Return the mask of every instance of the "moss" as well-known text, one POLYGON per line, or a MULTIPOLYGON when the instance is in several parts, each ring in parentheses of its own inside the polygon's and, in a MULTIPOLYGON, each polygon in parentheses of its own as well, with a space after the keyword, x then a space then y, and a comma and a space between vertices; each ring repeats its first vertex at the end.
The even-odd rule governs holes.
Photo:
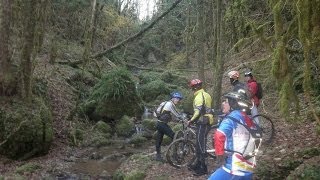
POLYGON ((85 103, 83 106, 90 105, 90 108, 86 107, 83 108, 89 117, 94 117, 96 121, 103 119, 119 119, 125 114, 130 116, 134 116, 142 114, 143 110, 142 103, 140 98, 136 90, 136 86, 131 74, 126 70, 122 68, 116 68, 111 71, 104 76, 99 83, 95 85, 92 92, 86 102, 94 102, 92 103, 85 103))
POLYGON ((95 126, 95 129, 100 132, 103 133, 107 134, 111 134, 112 133, 112 129, 111 129, 110 125, 109 125, 106 123, 102 121, 98 121, 95 126))
POLYGON ((80 145, 81 143, 84 139, 84 133, 86 133, 82 130, 77 128, 72 128, 69 133, 69 139, 72 144, 76 146, 80 145))
POLYGON ((146 173, 143 171, 139 170, 135 170, 131 172, 123 179, 126 180, 142 180, 146 177, 146 173))
POLYGON ((156 123, 157 121, 153 119, 144 119, 143 121, 142 119, 142 124, 144 128, 149 130, 154 131, 156 130, 156 123))
POLYGON ((168 96, 168 95, 170 92, 170 90, 168 86, 164 81, 160 80, 157 80, 150 82, 141 86, 140 89, 140 93, 142 97, 143 100, 147 102, 153 101, 154 99, 158 99, 157 98, 160 94, 168 96))
POLYGON ((3 99, 2 104, 0 108, 0 117, 2 120, 0 126, 0 141, 5 141, 7 142, 0 147, 0 153, 14 159, 23 158, 28 158, 31 156, 40 154, 47 153, 51 144, 53 137, 52 121, 52 117, 51 113, 49 109, 41 98, 34 98, 32 104, 26 104, 18 98, 13 97, 9 99, 3 99))
POLYGON ((32 173, 42 168, 41 167, 39 164, 33 163, 28 163, 26 164, 25 164, 19 167, 15 170, 16 173, 21 174, 28 173, 32 173))
POLYGON ((131 138, 131 139, 130 143, 135 145, 138 146, 142 146, 147 140, 146 138, 141 135, 143 134, 134 134, 131 138))
POLYGON ((113 174, 112 179, 117 180, 123 180, 125 176, 125 175, 122 171, 118 170, 113 174))
POLYGON ((123 116, 120 120, 116 125, 115 130, 117 134, 117 135, 121 136, 128 137, 134 133, 134 124, 130 119, 128 116, 123 116))

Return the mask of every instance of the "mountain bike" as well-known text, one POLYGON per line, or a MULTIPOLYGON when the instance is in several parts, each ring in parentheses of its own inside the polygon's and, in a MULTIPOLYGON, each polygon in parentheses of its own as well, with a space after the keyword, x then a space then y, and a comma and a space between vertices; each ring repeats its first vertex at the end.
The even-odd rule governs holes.
POLYGON ((256 124, 262 131, 262 136, 264 143, 269 144, 272 142, 275 134, 274 129, 275 131, 273 122, 270 117, 264 114, 259 114, 252 117, 252 118, 256 123, 256 124))
MULTIPOLYGON (((179 131, 175 133, 174 140, 169 146, 166 152, 166 158, 168 163, 174 167, 181 167, 186 166, 191 164, 195 161, 196 157, 195 143, 196 139, 196 126, 192 125, 188 126, 186 126, 186 122, 187 121, 184 120, 180 121, 182 124, 182 130, 179 131)), ((211 126, 207 136, 206 149, 206 153, 208 157, 215 158, 215 152, 213 144, 213 139, 212 135, 214 131, 218 126, 218 124, 214 124, 216 125, 211 126)))
MULTIPOLYGON (((173 141, 169 146, 166 153, 166 158, 168 163, 174 167, 178 168, 192 164, 196 160, 195 139, 196 135, 195 126, 186 127, 185 121, 181 121, 182 123, 182 130, 176 132, 173 141)), ((264 140, 264 142, 268 144, 272 142, 274 134, 274 126, 271 118, 266 115, 262 114, 257 114, 251 118, 259 121, 257 125, 262 131, 262 137, 264 140)), ((221 120, 223 119, 224 115, 218 115, 218 124, 213 125, 210 130, 207 136, 206 150, 208 157, 215 159, 215 151, 213 143, 213 132, 219 125, 221 120)))

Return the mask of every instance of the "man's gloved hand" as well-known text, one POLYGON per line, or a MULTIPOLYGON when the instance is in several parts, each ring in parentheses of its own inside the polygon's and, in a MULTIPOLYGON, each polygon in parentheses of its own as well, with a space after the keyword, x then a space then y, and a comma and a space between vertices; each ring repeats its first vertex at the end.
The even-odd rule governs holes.
POLYGON ((218 167, 220 167, 224 165, 225 163, 225 156, 223 155, 217 155, 217 159, 216 157, 218 167))
POLYGON ((192 120, 188 120, 187 123, 187 127, 189 127, 192 122, 190 121, 192 120))

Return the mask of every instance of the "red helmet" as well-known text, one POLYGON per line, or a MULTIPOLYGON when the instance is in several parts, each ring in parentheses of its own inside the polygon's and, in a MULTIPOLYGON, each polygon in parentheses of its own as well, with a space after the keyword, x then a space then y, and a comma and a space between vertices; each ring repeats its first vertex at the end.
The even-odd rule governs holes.
POLYGON ((198 79, 194 79, 189 82, 189 87, 193 89, 198 89, 196 88, 202 87, 202 81, 198 79))

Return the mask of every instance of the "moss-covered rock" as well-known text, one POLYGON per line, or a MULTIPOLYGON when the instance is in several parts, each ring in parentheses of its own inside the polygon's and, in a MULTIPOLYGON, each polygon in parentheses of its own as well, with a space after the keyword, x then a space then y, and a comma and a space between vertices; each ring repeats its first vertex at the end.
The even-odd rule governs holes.
POLYGON ((107 134, 111 134, 112 133, 112 129, 111 129, 110 125, 109 125, 106 123, 102 121, 98 121, 95 126, 95 130, 99 131, 99 132, 107 134))
POLYGON ((143 137, 143 134, 134 134, 131 138, 130 144, 132 144, 136 146, 140 146, 144 144, 147 140, 147 138, 143 137))
POLYGON ((170 95, 170 90, 167 84, 163 81, 159 79, 157 79, 157 80, 149 82, 149 83, 141 85, 140 89, 140 93, 143 100, 147 102, 153 101, 153 100, 157 99, 158 96, 163 95, 168 96, 169 93, 170 95))
POLYGON ((0 153, 14 159, 21 158, 28 158, 34 155, 42 154, 47 153, 51 144, 53 138, 52 117, 51 112, 44 102, 41 98, 34 98, 31 104, 26 104, 17 97, 11 97, 9 98, 2 98, 0 108, 0 142, 5 142, 0 148, 0 153))
POLYGON ((16 168, 15 172, 19 174, 30 173, 32 173, 38 170, 39 169, 41 169, 41 166, 39 164, 35 163, 29 163, 25 164, 21 166, 16 168))
POLYGON ((116 125, 115 128, 115 130, 118 136, 121 136, 128 137, 134 133, 135 127, 134 129, 134 124, 128 116, 123 116, 116 125))
POLYGON ((136 90, 136 86, 132 76, 126 69, 121 68, 117 68, 112 70, 103 77, 100 82, 95 85, 91 94, 87 101, 83 104, 82 108, 87 115, 92 119, 96 121, 103 119, 109 120, 112 119, 119 119, 125 114, 129 116, 135 116, 143 114, 143 108, 141 99, 138 94, 136 90))
POLYGON ((143 121, 142 119, 142 124, 143 128, 147 130, 154 131, 156 130, 156 123, 157 121, 153 119, 144 119, 143 121))

